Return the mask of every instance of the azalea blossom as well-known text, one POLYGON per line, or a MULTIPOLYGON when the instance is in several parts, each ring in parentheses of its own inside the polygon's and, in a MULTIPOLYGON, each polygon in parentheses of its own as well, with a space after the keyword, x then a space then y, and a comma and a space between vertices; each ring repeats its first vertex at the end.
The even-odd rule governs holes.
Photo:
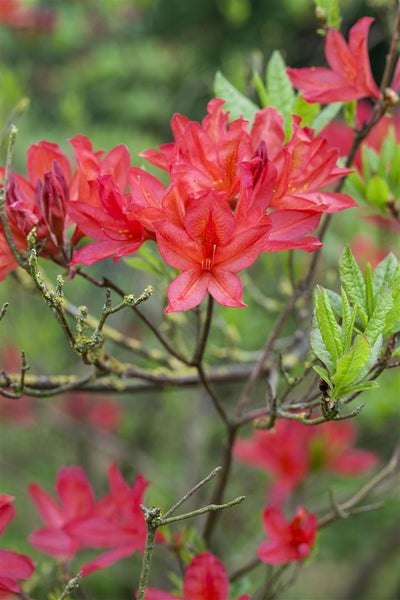
POLYGON ((379 101, 381 95, 380 91, 373 78, 369 59, 367 39, 369 29, 374 19, 370 17, 363 17, 349 30, 349 40, 348 45, 342 34, 333 28, 327 32, 325 46, 325 55, 330 68, 321 67, 303 68, 298 69, 287 67, 287 73, 294 87, 301 90, 303 98, 309 102, 319 102, 325 104, 341 101, 345 102, 368 97, 379 101))
MULTIPOLYGON (((28 556, 12 551, 0 549, 0 598, 6 598, 13 594, 18 594, 22 591, 18 580, 30 578, 34 571, 35 567, 34 563, 28 556)), ((8 525, 15 515, 15 509, 12 504, 14 497, 6 494, 0 494, 0 537, 8 525)))
POLYGON ((370 451, 353 448, 356 437, 356 429, 353 423, 349 421, 339 423, 327 422, 312 428, 297 421, 278 420, 272 430, 255 430, 251 439, 245 439, 237 440, 234 447, 234 454, 239 460, 263 469, 272 475, 272 483, 268 495, 270 504, 277 505, 281 504, 306 477, 314 470, 326 470, 345 476, 362 474, 376 466, 378 459, 377 455, 370 451))
MULTIPOLYGON (((110 491, 104 498, 97 502, 95 510, 87 519, 78 521, 72 527, 73 534, 84 547, 100 549, 109 549, 84 565, 80 569, 85 576, 97 570, 105 568, 113 564, 119 560, 130 556, 137 551, 143 552, 145 547, 146 533, 146 525, 143 513, 139 506, 143 503, 143 495, 149 484, 141 474, 137 476, 132 486, 127 483, 114 463, 108 468, 108 476, 110 491)), ((160 542, 164 539, 162 535, 158 533, 155 540, 160 542)))
MULTIPOLYGON (((229 590, 229 582, 224 565, 216 556, 207 551, 193 557, 193 558, 186 568, 183 583, 183 597, 179 596, 153 588, 147 588, 145 594, 145 600, 178 600, 181 598, 184 600, 228 600, 229 590)), ((243 594, 236 600, 250 600, 250 596, 243 594)))
POLYGON ((310 553, 316 540, 317 526, 317 518, 315 514, 309 513, 302 507, 297 508, 294 518, 290 521, 286 521, 285 517, 280 509, 276 507, 266 507, 263 512, 262 518, 263 522, 263 526, 268 539, 259 545, 257 554, 261 561, 272 565, 284 563, 292 561, 300 561, 305 559, 310 553))
POLYGON ((169 304, 166 312, 189 309, 199 304, 208 292, 223 306, 239 307, 245 306, 242 300, 242 284, 236 273, 250 266, 256 259, 262 250, 269 231, 269 223, 251 226, 243 231, 236 220, 226 199, 220 197, 214 192, 210 192, 199 200, 192 200, 187 207, 181 228, 165 220, 155 224, 158 246, 164 261, 183 272, 170 284, 168 291, 169 304))
POLYGON ((74 557, 77 551, 85 546, 85 542, 77 538, 71 529, 78 523, 86 520, 92 515, 95 509, 95 500, 91 486, 83 469, 77 465, 69 467, 63 467, 58 471, 55 486, 59 501, 54 500, 51 496, 36 483, 31 483, 28 487, 29 494, 46 526, 31 533, 29 540, 32 545, 39 550, 53 556, 65 559, 74 557))
POLYGON ((122 415, 121 405, 111 399, 98 397, 87 393, 77 392, 72 392, 64 395, 62 407, 65 412, 77 421, 86 423, 95 428, 106 431, 115 431, 118 427, 120 423, 122 415))

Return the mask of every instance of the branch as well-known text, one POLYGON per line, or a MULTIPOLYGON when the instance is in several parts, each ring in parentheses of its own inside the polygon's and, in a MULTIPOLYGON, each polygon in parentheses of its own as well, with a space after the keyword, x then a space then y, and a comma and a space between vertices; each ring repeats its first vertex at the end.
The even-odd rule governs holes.
POLYGON ((145 550, 143 556, 137 599, 144 600, 149 576, 155 537, 158 528, 168 524, 201 515, 207 512, 213 512, 225 509, 240 503, 246 498, 241 496, 227 503, 218 505, 212 504, 190 512, 174 517, 169 516, 199 489, 219 473, 222 469, 218 467, 211 472, 211 473, 192 488, 174 505, 162 517, 160 507, 155 507, 147 508, 143 505, 139 506, 144 513, 147 530, 145 550))
POLYGON ((354 508, 386 479, 395 473, 400 464, 400 444, 395 450, 389 462, 368 482, 357 492, 353 496, 343 503, 339 504, 335 501, 333 510, 318 521, 318 529, 325 527, 339 518, 346 518, 350 515, 359 512, 363 512, 377 508, 377 504, 366 507, 362 507, 354 508))

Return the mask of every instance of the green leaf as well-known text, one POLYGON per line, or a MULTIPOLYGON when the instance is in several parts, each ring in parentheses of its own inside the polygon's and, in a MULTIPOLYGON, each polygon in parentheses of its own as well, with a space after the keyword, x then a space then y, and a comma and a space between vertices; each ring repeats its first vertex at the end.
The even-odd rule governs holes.
POLYGON ((329 289, 326 289, 327 294, 329 299, 329 302, 335 314, 337 320, 339 321, 342 316, 342 300, 341 295, 329 289))
POLYGON ((366 304, 366 288, 363 276, 348 246, 344 251, 339 262, 340 279, 343 287, 348 297, 353 304, 358 306, 358 314, 365 328, 366 324, 367 326, 368 318, 366 304))
POLYGON ((313 368, 317 373, 328 385, 331 389, 333 388, 328 371, 322 367, 317 365, 313 366, 313 368))
POLYGON ((364 331, 364 334, 372 345, 374 344, 378 337, 385 329, 387 316, 393 305, 393 300, 392 296, 386 288, 380 294, 378 290, 376 301, 376 305, 364 331))
POLYGON ((351 386, 345 387, 341 389, 341 398, 343 398, 352 394, 361 392, 366 391, 373 388, 379 387, 379 384, 375 381, 370 381, 366 382, 362 382, 351 386))
POLYGON ((345 102, 343 112, 345 120, 349 127, 354 128, 356 120, 356 114, 357 102, 358 101, 354 100, 353 101, 345 102))
POLYGON ((336 362, 343 352, 340 330, 338 325, 326 291, 323 287, 317 286, 315 294, 315 313, 319 328, 325 348, 327 349, 334 364, 337 363, 336 362))
POLYGON ((367 375, 370 370, 377 362, 381 352, 383 343, 383 336, 384 335, 380 334, 375 342, 370 349, 369 357, 364 366, 361 370, 359 374, 359 379, 361 380, 367 375))
POLYGON ((261 106, 264 107, 268 105, 269 103, 267 91, 263 82, 259 74, 260 73, 255 72, 253 75, 253 84, 258 94, 261 106))
POLYGON ((322 363, 325 364, 331 373, 335 373, 335 364, 331 357, 331 356, 324 343, 322 336, 315 314, 312 321, 312 327, 310 335, 310 342, 313 352, 322 363))
POLYGON ((315 133, 318 133, 336 117, 341 108, 343 104, 342 102, 335 102, 337 103, 332 103, 323 108, 319 114, 315 118, 311 126, 314 129, 315 133))
POLYGON ((252 122, 256 113, 260 108, 250 100, 236 88, 218 71, 216 74, 214 82, 214 92, 217 97, 220 97, 226 100, 226 107, 230 112, 232 120, 241 117, 252 122))
POLYGON ((373 272, 372 281, 373 286, 374 294, 384 285, 388 287, 392 287, 395 274, 399 264, 397 259, 393 253, 389 253, 376 267, 373 272))
POLYGON ((345 292, 342 287, 342 329, 341 338, 342 342, 343 352, 347 352, 350 350, 352 341, 354 324, 357 312, 357 309, 356 305, 352 311, 349 301, 345 292))
POLYGON ((140 249, 132 257, 124 258, 124 262, 128 265, 141 271, 150 273, 159 276, 169 275, 169 271, 164 262, 151 245, 142 245, 140 249))
POLYGON ((316 118, 320 112, 320 103, 310 103, 305 100, 298 94, 295 100, 294 104, 292 108, 292 113, 301 117, 301 124, 304 128, 304 126, 312 126, 316 118))
POLYGON ((368 359, 370 352, 370 345, 366 337, 361 335, 357 335, 351 350, 339 358, 336 365, 337 369, 335 374, 332 377, 332 381, 335 386, 333 396, 338 399, 344 395, 343 390, 348 387, 357 384, 361 378, 360 374, 364 367, 368 359))
POLYGON ((279 51, 274 51, 269 60, 266 69, 266 83, 269 105, 275 107, 284 117, 286 134, 289 135, 291 130, 291 124, 295 94, 294 90, 286 71, 286 65, 279 51))
POLYGON ((391 194, 389 187, 387 183, 381 176, 375 175, 367 181, 366 188, 366 199, 368 203, 380 209, 385 208, 388 200, 391 194))
POLYGON ((367 314, 369 318, 371 317, 374 309, 374 298, 372 278, 372 274, 371 267, 370 263, 367 263, 365 274, 366 299, 366 308, 367 314))

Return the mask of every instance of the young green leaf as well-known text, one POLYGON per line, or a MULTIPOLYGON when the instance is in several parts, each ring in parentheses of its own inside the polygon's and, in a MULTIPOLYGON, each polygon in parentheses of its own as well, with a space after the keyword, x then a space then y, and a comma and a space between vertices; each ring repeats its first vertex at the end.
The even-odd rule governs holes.
POLYGON ((341 337, 343 352, 346 353, 350 350, 352 341, 354 324, 357 312, 357 308, 356 305, 352 311, 352 309, 346 294, 342 287, 342 328, 341 337))
POLYGON ((373 272, 372 281, 374 294, 376 295, 377 291, 384 285, 388 287, 392 287, 395 274, 399 264, 397 259, 393 253, 389 253, 376 267, 373 272))
POLYGON ((278 109, 284 117, 286 134, 290 134, 293 109, 295 101, 295 93, 292 85, 286 71, 286 65, 279 51, 274 51, 269 60, 266 69, 266 83, 269 105, 278 109))
POLYGON ((378 292, 376 296, 376 304, 370 319, 368 321, 367 325, 364 330, 364 334, 372 346, 377 339, 380 333, 386 330, 386 322, 387 316, 393 305, 393 300, 392 296, 387 289, 383 290, 378 292))
POLYGON ((314 130, 316 134, 318 133, 335 118, 338 113, 343 105, 343 102, 336 102, 330 104, 323 108, 319 114, 315 118, 311 125, 314 130))
POLYGON ((358 315, 362 321, 364 328, 367 324, 368 318, 366 303, 366 288, 363 276, 348 246, 344 251, 339 262, 339 267, 341 283, 348 297, 352 303, 358 307, 358 315))
POLYGON ((372 272, 370 263, 367 263, 365 274, 366 301, 366 308, 367 314, 369 318, 371 317, 375 306, 374 302, 374 298, 372 278, 372 272))
POLYGON ((328 371, 322 367, 317 365, 313 366, 313 368, 317 373, 328 385, 331 389, 333 388, 328 371))
POLYGON ((330 353, 326 347, 324 342, 322 336, 316 316, 314 315, 312 322, 312 327, 310 335, 310 342, 313 352, 322 363, 325 364, 331 373, 335 373, 335 362, 333 361, 330 353))
POLYGON ((235 87, 218 71, 216 74, 214 82, 214 92, 217 97, 220 97, 226 100, 226 107, 230 112, 231 118, 235 119, 241 117, 252 122, 256 113, 260 108, 250 100, 235 87))
POLYGON ((339 358, 336 365, 336 372, 332 377, 332 381, 335 385, 333 393, 333 397, 339 399, 345 395, 343 390, 358 383, 361 379, 360 374, 364 367, 369 357, 370 351, 370 345, 366 337, 361 335, 357 335, 351 350, 339 358))
POLYGON ((342 354, 343 352, 340 329, 338 325, 326 291, 323 287, 317 286, 315 293, 315 314, 325 347, 329 353, 334 364, 342 354))
POLYGON ((301 126, 312 126, 316 118, 320 112, 320 103, 310 103, 303 99, 299 93, 296 97, 292 110, 293 114, 297 115, 301 117, 301 126))

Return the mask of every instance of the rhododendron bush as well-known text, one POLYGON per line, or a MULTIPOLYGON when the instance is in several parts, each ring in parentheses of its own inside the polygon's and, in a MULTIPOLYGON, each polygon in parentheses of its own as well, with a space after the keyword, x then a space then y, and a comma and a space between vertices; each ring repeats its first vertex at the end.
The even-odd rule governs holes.
MULTIPOLYGON (((400 7, 379 81, 372 73, 368 42, 374 19, 364 15, 343 35, 337 2, 329 0, 316 7, 328 66, 288 67, 277 50, 268 60, 265 79, 257 71, 252 78, 257 99, 245 96, 221 73, 216 74, 214 94, 199 121, 178 113, 171 116, 169 141, 133 157, 125 143, 104 150, 91 141, 90 132, 72 132, 69 139, 38 140, 26 149, 26 168, 14 167, 19 132, 11 121, 4 127, 5 155, 0 171, 0 316, 1 324, 0 418, 8 431, 23 431, 31 454, 42 456, 43 467, 31 470, 24 494, 18 499, 18 486, 0 490, 0 533, 9 533, 25 510, 17 543, 7 536, 0 551, 0 597, 41 598, 92 597, 149 600, 250 600, 284 598, 319 560, 329 540, 324 530, 346 518, 366 529, 386 502, 393 505, 393 478, 400 460, 392 429, 383 452, 369 443, 362 429, 364 411, 397 394, 400 320, 400 268, 397 256, 400 206, 400 126, 399 115, 400 69, 396 41, 400 33, 400 7), (367 223, 378 228, 384 241, 379 247, 363 231, 367 223), (22 321, 26 343, 11 339, 15 322, 22 321), (40 343, 45 329, 52 330, 50 343, 40 343), (330 240, 337 218, 344 228, 330 240), (35 318, 25 318, 31 302, 35 318)), ((17 29, 38 26, 39 15, 14 1, 0 9, 2 24, 17 29)), ((306 596, 320 598, 311 583, 306 596)), ((9 459, 5 450, 1 459, 7 469, 9 459)))

